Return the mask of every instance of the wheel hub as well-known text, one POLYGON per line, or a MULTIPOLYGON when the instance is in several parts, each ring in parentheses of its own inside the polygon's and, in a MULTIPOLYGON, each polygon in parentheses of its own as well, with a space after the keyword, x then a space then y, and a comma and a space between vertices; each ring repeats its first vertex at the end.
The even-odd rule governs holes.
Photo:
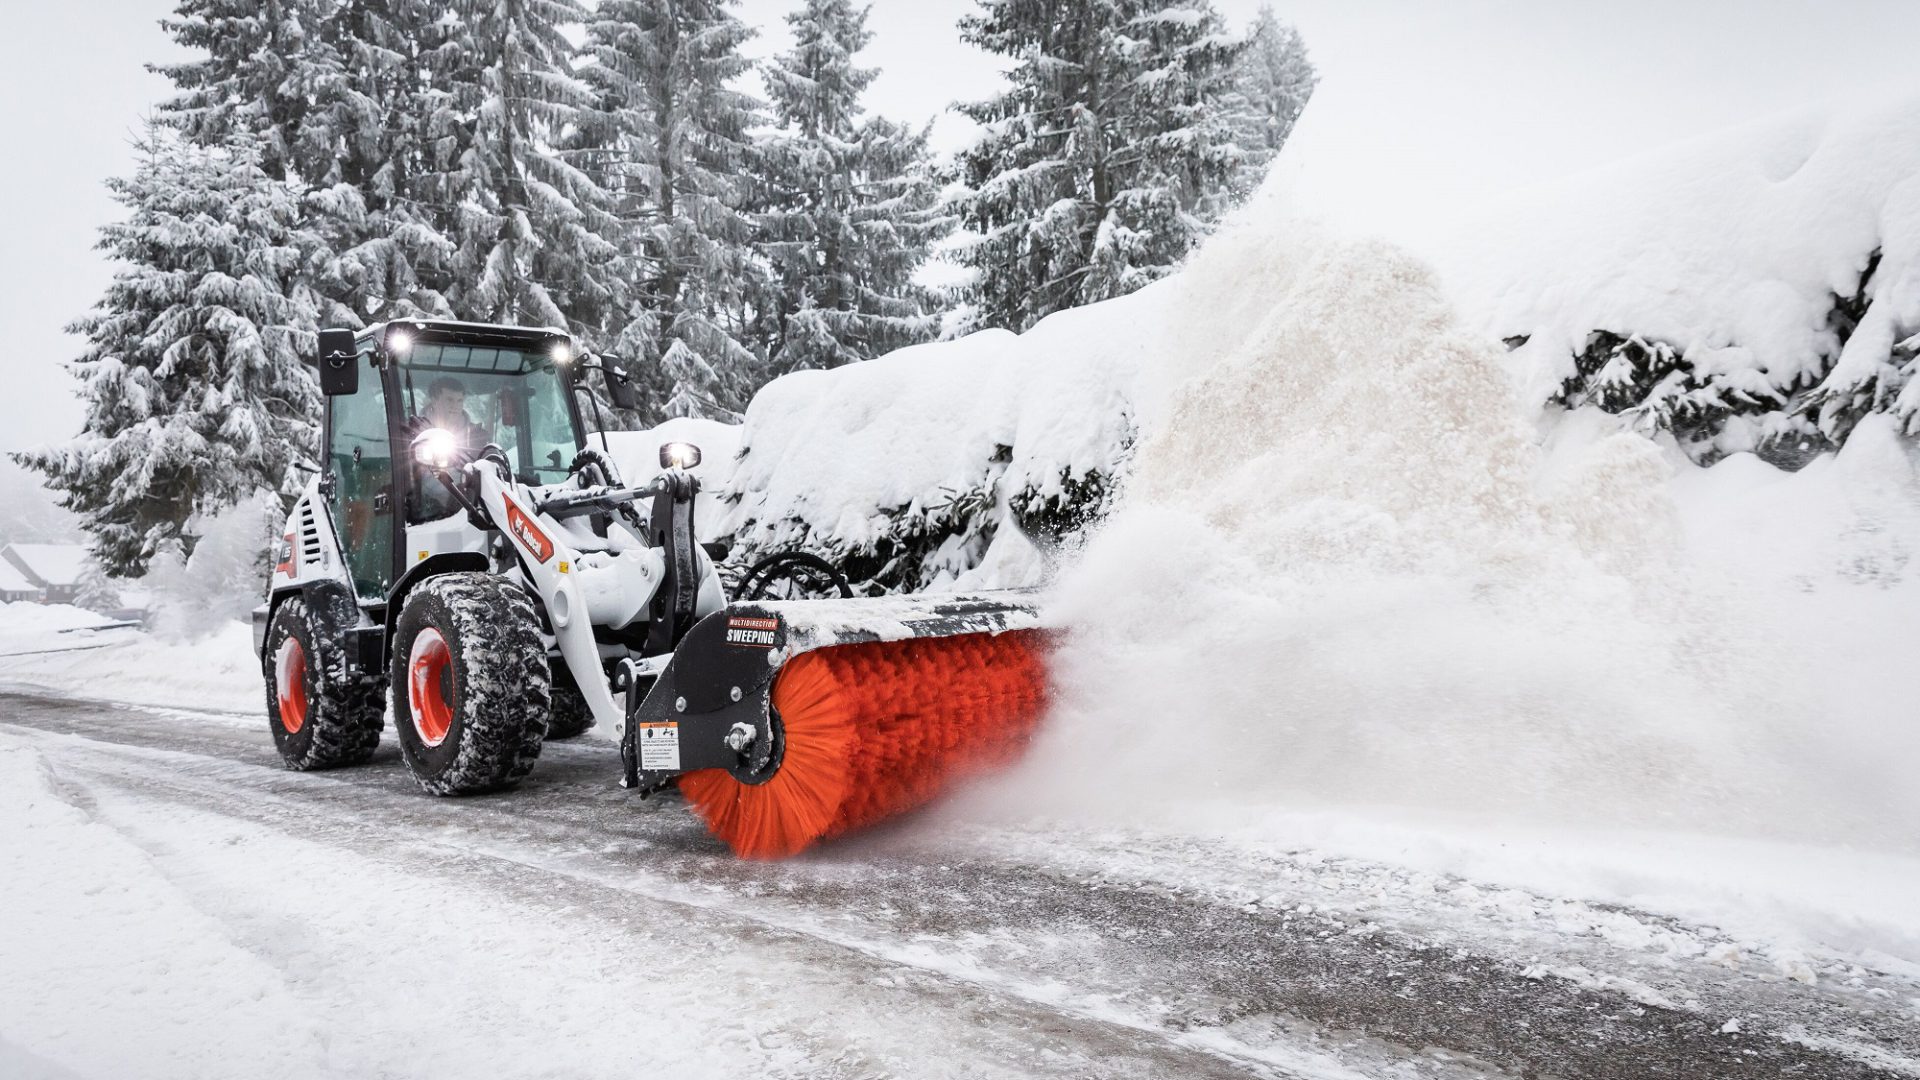
POLYGON ((306 663, 304 648, 296 638, 289 636, 281 645, 276 654, 275 665, 275 677, 278 712, 282 726, 290 735, 299 732, 304 724, 307 707, 307 698, 305 685, 306 663))
POLYGON ((451 665, 450 649, 443 635, 436 629, 428 626, 415 638, 409 656, 408 700, 412 723, 421 741, 428 747, 436 747, 446 739, 451 728, 453 713, 451 688, 448 684, 451 665))

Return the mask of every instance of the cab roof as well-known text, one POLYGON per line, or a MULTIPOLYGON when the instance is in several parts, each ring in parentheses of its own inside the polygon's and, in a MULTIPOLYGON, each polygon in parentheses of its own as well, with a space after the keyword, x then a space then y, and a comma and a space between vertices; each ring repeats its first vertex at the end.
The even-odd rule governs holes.
POLYGON ((390 328, 404 328, 411 333, 425 336, 431 340, 497 345, 506 344, 522 344, 537 345, 557 340, 572 340, 567 330, 553 327, 528 327, 434 319, 399 319, 370 325, 356 333, 356 340, 383 340, 390 328))

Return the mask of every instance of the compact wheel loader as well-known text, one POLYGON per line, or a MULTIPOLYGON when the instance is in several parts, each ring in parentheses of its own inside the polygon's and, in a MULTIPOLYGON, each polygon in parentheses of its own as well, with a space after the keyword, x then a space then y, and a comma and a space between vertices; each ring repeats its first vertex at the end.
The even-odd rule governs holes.
POLYGON ((255 628, 271 733, 287 767, 304 770, 363 764, 375 753, 389 711, 407 770, 432 795, 478 794, 509 787, 533 770, 544 742, 600 726, 619 735, 622 784, 643 795, 677 785, 712 829, 744 856, 777 856, 927 801, 953 776, 1014 755, 1044 706, 1043 640, 1033 599, 1022 593, 728 602, 712 554, 695 539, 696 446, 662 445, 656 475, 622 478, 609 454, 589 446, 578 403, 587 373, 596 370, 615 405, 633 406, 625 377, 559 331, 415 319, 321 334, 315 360, 326 404, 321 471, 292 508, 255 628))

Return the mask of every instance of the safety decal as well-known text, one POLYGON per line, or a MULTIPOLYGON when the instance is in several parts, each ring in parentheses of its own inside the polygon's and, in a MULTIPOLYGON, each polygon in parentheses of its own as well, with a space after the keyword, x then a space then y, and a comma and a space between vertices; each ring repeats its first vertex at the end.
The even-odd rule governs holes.
POLYGON ((640 749, 640 769, 648 771, 678 771, 681 766, 679 743, 679 726, 677 722, 638 723, 636 732, 640 749))
POLYGON ((539 528, 528 515, 510 500, 505 500, 506 517, 508 529, 529 551, 539 563, 545 564, 554 555, 554 547, 551 541, 539 528))
POLYGON ((728 619, 725 641, 729 644, 762 648, 772 648, 775 643, 775 636, 780 621, 776 618, 733 616, 728 619))

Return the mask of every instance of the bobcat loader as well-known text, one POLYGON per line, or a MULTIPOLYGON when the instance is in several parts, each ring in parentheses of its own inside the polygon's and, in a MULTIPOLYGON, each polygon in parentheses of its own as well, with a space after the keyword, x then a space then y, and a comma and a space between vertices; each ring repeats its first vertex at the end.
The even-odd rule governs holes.
POLYGON ((661 446, 655 475, 623 478, 609 454, 589 446, 578 404, 587 373, 599 371, 608 399, 632 408, 626 378, 557 330, 411 319, 320 334, 316 364, 325 402, 322 464, 289 516, 254 631, 272 737, 288 768, 305 770, 364 764, 374 753, 389 713, 405 766, 424 791, 442 796, 506 789, 533 770, 545 740, 575 736, 596 724, 619 735, 622 783, 643 794, 680 784, 710 825, 744 855, 779 855, 932 797, 945 775, 1015 751, 1044 694, 1035 603, 1023 593, 729 602, 711 551, 696 542, 693 516, 699 448, 682 442, 661 446))

